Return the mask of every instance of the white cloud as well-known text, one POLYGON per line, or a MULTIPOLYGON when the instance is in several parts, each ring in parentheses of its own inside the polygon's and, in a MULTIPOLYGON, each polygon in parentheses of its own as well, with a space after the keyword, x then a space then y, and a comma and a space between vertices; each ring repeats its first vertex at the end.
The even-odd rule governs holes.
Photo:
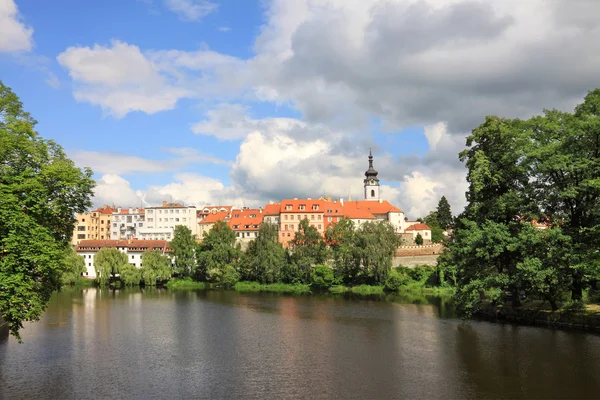
POLYGON ((164 0, 165 4, 169 10, 179 15, 183 20, 190 21, 199 21, 208 15, 216 11, 219 5, 207 0, 164 0))
POLYGON ((132 189, 129 181, 116 174, 106 174, 96 181, 97 185, 94 192, 93 202, 94 206, 101 206, 105 204, 127 207, 128 206, 136 206, 140 205, 142 201, 141 192, 132 189))
POLYGON ((186 148, 165 148, 163 151, 174 156, 166 160, 157 160, 149 159, 117 152, 73 151, 69 153, 70 158, 80 167, 90 167, 95 173, 106 174, 149 173, 154 172, 176 171, 188 165, 197 164, 204 164, 231 165, 231 162, 217 158, 211 155, 202 153, 196 149, 186 148))
POLYGON ((20 20, 17 6, 13 0, 0 0, 0 53, 4 52, 9 53, 25 51, 30 51, 33 46, 33 41, 32 37, 34 30, 30 27, 23 24, 20 20))
POLYGON ((223 32, 227 32, 231 31, 231 28, 227 26, 220 26, 219 28, 218 26, 218 31, 223 32))

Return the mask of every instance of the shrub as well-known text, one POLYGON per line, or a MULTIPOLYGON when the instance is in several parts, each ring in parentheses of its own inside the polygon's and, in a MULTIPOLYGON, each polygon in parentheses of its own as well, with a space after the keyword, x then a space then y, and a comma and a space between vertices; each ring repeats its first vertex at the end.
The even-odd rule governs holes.
POLYGON ((335 280, 334 275, 334 271, 326 265, 317 265, 311 270, 310 281, 312 287, 320 289, 326 289, 332 286, 335 280))
POLYGON ((232 266, 231 265, 227 265, 224 269, 221 278, 221 282, 223 286, 227 288, 231 288, 234 287, 239 280, 240 279, 240 275, 238 271, 232 266))
POLYGON ((420 245, 424 244, 423 243, 423 239, 420 233, 418 233, 415 239, 415 244, 420 245))
POLYGON ((124 286, 135 286, 139 285, 142 278, 141 270, 129 264, 124 264, 120 269, 120 278, 124 286))
POLYGON ((396 291, 403 285, 407 284, 408 280, 409 280, 408 276, 402 273, 395 269, 392 269, 389 274, 385 282, 384 287, 386 291, 396 291))

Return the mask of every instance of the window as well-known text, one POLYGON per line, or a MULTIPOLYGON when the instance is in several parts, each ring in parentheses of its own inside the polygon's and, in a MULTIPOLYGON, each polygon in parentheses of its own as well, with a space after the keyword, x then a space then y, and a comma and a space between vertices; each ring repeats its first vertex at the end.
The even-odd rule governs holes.
POLYGON ((290 237, 290 233, 287 233, 287 237, 290 237))
POLYGON ((117 223, 113 223, 113 227, 117 227, 117 223))
POLYGON ((331 222, 332 222, 332 217, 328 217, 328 221, 331 222))
POLYGON ((303 204, 299 206, 299 210, 305 210, 305 204, 304 206, 303 204))
POLYGON ((286 223, 285 227, 285 231, 289 230, 288 229, 288 225, 286 223))
POLYGON ((316 204, 312 206, 313 211, 314 210, 318 210, 319 208, 320 207, 316 204))
POLYGON ((318 229, 321 230, 321 224, 318 224, 318 229))
POLYGON ((315 218, 314 214, 312 215, 311 216, 311 220, 314 220, 315 218))
POLYGON ((101 228, 102 233, 104 230, 104 228, 101 228))
POLYGON ((85 236, 87 235, 83 234, 78 234, 77 237, 77 239, 85 239, 85 236))
POLYGON ((317 217, 318 220, 321 220, 321 216, 320 213, 317 217))
POLYGON ((85 226, 78 226, 78 229, 76 230, 81 231, 85 231, 85 226))
POLYGON ((181 219, 184 221, 182 222, 186 222, 187 219, 185 217, 181 219))
POLYGON ((236 237, 240 237, 240 233, 238 232, 236 232, 236 237))
POLYGON ((179 214, 179 210, 175 210, 175 213, 178 214, 179 214))
POLYGON ((104 239, 104 236, 101 236, 101 239, 104 239))
POLYGON ((89 264, 87 265, 91 267, 91 263, 87 263, 89 264))
POLYGON ((85 219, 81 219, 83 220, 80 222, 84 223, 85 221, 85 219))
POLYGON ((179 218, 175 218, 175 222, 179 222, 179 218))
POLYGON ((174 210, 171 209, 170 212, 172 215, 174 212, 174 210))
POLYGON ((291 210, 292 208, 292 206, 290 205, 286 205, 286 209, 285 207, 286 210, 291 210))
POLYGON ((371 197, 375 197, 375 190, 371 190, 371 197))
POLYGON ((153 210, 149 209, 151 210, 147 210, 148 214, 153 214, 153 210))
POLYGON ((153 218, 148 218, 148 222, 153 222, 153 218))
POLYGON ((134 259, 134 255, 132 255, 131 258, 134 259))
POLYGON ((288 220, 288 215, 286 215, 288 214, 284 215, 284 220, 288 220))
POLYGON ((159 218, 159 222, 162 222, 162 218, 159 218))

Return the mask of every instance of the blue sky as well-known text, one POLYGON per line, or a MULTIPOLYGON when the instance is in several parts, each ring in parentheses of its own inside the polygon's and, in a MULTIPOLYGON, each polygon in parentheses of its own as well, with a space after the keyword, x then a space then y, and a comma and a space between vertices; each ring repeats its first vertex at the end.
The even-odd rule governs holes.
POLYGON ((485 2, 428 0, 321 0, 102 0, 0 0, 0 51, 0 79, 16 93, 37 121, 40 134, 61 144, 79 166, 91 165, 98 183, 94 204, 153 204, 170 197, 187 203, 257 205, 287 197, 329 195, 360 197, 368 149, 372 146, 384 196, 415 218, 433 209, 443 194, 459 212, 464 203, 465 171, 456 154, 464 148, 465 136, 490 113, 513 117, 537 114, 544 108, 570 109, 591 88, 598 86, 596 52, 600 39, 597 21, 584 19, 594 11, 558 1, 543 14, 531 12, 535 0, 525 5, 515 0, 485 2), (569 56, 578 59, 577 68, 558 56, 566 41, 579 43, 569 56))

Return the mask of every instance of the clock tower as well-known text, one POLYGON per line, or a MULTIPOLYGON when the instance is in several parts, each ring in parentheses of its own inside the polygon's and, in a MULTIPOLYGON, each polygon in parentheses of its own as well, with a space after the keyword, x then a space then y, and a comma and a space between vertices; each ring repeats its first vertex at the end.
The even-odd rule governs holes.
POLYGON ((365 200, 380 200, 380 190, 379 179, 377 178, 378 172, 374 169, 373 164, 373 158, 372 153, 370 148, 369 158, 369 168, 365 173, 364 186, 364 190, 365 200))

